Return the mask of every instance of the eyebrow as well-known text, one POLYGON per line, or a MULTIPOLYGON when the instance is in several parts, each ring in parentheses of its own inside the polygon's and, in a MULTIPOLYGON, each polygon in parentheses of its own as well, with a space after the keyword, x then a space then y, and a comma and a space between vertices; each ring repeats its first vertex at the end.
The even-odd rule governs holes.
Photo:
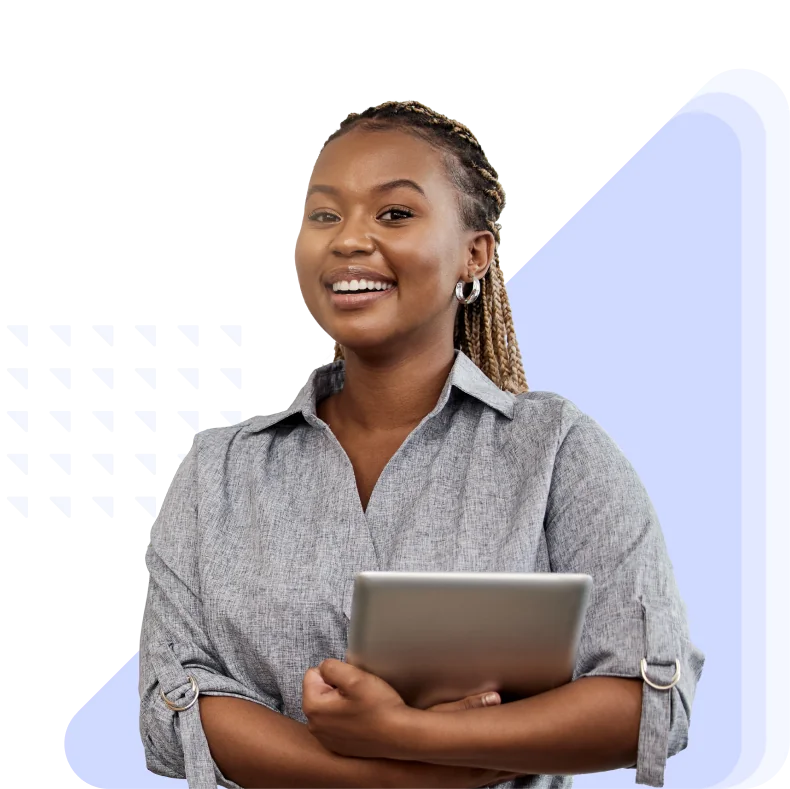
MULTIPOLYGON (((375 194, 379 194, 399 188, 403 187, 410 188, 418 192, 427 199, 425 192, 421 186, 413 180, 405 178, 399 178, 379 184, 371 188, 371 192, 375 194)), ((340 191, 336 188, 328 185, 314 184, 307 190, 306 200, 314 193, 320 192, 338 196, 340 191)))

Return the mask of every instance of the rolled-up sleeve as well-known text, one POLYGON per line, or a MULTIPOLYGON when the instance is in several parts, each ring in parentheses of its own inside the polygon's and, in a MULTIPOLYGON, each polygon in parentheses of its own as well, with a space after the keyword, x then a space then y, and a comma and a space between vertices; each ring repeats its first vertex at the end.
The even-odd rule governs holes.
POLYGON ((691 707, 705 657, 690 641, 685 605, 680 596, 656 511, 637 473, 617 445, 598 424, 568 401, 563 406, 563 416, 544 526, 552 572, 588 573, 594 579, 573 679, 588 676, 638 677, 643 679, 642 706, 635 782, 652 786, 663 786, 666 760, 687 746, 691 707))
POLYGON ((274 697, 249 688, 231 676, 219 650, 206 633, 199 584, 198 564, 200 557, 201 538, 198 518, 197 475, 200 434, 196 434, 190 449, 178 467, 153 526, 145 560, 150 575, 141 633, 139 658, 140 730, 147 768, 154 773, 171 778, 186 778, 190 789, 216 789, 217 785, 237 789, 241 787, 223 775, 211 755, 199 713, 199 695, 228 695, 251 700, 279 712, 279 703, 274 697), (164 701, 162 694, 167 698, 176 711, 164 701))

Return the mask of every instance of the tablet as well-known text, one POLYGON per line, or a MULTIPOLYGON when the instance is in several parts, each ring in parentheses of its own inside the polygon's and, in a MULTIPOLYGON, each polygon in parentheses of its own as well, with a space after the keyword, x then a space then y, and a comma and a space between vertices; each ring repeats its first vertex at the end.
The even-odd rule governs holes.
POLYGON ((386 680, 401 696, 407 705, 421 709, 486 691, 498 691, 503 703, 530 696, 568 683, 572 677, 592 582, 590 575, 557 573, 368 571, 355 574, 346 661, 386 680))

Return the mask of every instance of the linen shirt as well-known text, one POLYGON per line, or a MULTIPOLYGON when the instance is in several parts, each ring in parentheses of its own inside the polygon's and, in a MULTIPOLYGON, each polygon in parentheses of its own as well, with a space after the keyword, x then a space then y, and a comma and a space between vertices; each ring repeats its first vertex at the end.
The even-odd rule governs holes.
MULTIPOLYGON (((644 682, 635 782, 662 787, 666 759, 687 746, 691 706, 705 657, 690 641, 686 616, 656 512, 635 470, 606 431, 565 397, 543 390, 514 395, 500 389, 459 349, 435 407, 415 427, 384 468, 363 511, 350 460, 328 425, 316 415, 317 402, 344 387, 345 363, 342 359, 315 369, 287 410, 198 432, 176 472, 153 526, 145 558, 150 577, 140 640, 140 731, 148 770, 163 776, 187 779, 190 789, 240 788, 222 773, 210 753, 199 715, 199 694, 245 698, 303 723, 302 682, 306 670, 326 658, 345 659, 355 573, 368 570, 587 573, 594 578, 573 678, 589 676, 646 677, 655 685, 670 686, 679 665, 680 680, 664 691, 644 682), (189 708, 173 712, 161 694, 175 706, 189 708)), ((497 784, 514 789, 567 789, 572 776, 530 775, 497 784)))

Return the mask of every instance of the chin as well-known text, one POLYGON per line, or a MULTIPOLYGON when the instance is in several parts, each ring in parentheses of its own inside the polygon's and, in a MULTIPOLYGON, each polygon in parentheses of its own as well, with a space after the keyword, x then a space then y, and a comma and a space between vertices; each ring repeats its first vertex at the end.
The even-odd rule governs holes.
POLYGON ((343 347, 346 354, 349 352, 356 353, 360 355, 375 355, 378 353, 384 354, 392 350, 397 344, 397 339, 390 336, 386 336, 376 337, 369 334, 362 336, 358 334, 352 336, 347 334, 342 337, 337 336, 336 341, 343 347))

